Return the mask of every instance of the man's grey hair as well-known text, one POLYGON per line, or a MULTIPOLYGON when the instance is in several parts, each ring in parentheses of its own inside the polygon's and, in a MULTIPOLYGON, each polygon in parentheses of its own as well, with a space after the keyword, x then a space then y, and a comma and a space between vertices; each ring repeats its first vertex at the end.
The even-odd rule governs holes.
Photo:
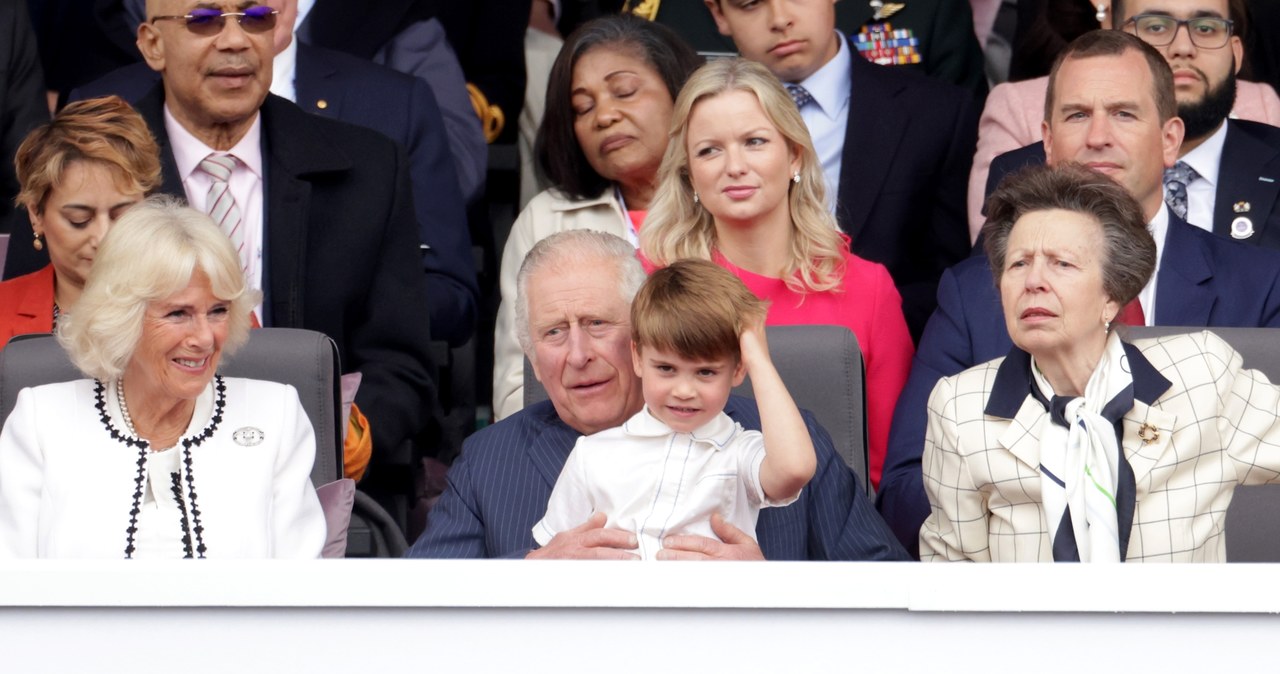
POLYGON ((566 269, 598 266, 600 284, 616 283, 622 301, 629 306, 647 276, 636 255, 635 247, 616 235, 590 230, 570 230, 551 235, 537 242, 526 255, 518 272, 517 283, 515 326, 520 345, 526 356, 532 353, 532 339, 529 320, 528 291, 529 282, 535 273, 547 268, 566 269), (606 264, 612 265, 613 274, 611 279, 606 264))

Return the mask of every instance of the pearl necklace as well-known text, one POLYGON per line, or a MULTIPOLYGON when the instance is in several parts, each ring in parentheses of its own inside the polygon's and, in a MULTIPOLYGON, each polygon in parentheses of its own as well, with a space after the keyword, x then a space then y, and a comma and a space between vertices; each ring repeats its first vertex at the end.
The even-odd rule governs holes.
POLYGON ((136 438, 139 437, 132 420, 127 404, 124 393, 123 384, 123 378, 121 377, 116 380, 116 393, 121 414, 125 425, 128 432, 136 438))

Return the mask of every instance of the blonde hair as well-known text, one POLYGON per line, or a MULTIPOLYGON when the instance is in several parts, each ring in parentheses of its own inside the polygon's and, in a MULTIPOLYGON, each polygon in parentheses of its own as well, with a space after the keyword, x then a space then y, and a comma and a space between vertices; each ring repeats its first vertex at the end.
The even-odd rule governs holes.
POLYGON ((740 334, 745 326, 761 319, 767 313, 767 304, 750 292, 739 278, 713 262, 697 259, 682 259, 654 272, 640 289, 631 306, 631 335, 637 349, 650 347, 686 358, 718 359, 724 357, 740 358, 740 334))
POLYGON ((19 146, 14 158, 15 170, 21 189, 15 200, 17 205, 30 208, 41 215, 49 193, 60 184, 67 166, 76 161, 95 162, 110 169, 117 188, 124 192, 149 193, 159 186, 161 179, 159 149, 143 118, 118 96, 109 96, 79 101, 68 105, 49 122, 31 131, 19 146))
POLYGON ((713 216, 694 201, 694 191, 689 177, 688 124, 692 110, 701 100, 732 91, 746 91, 756 96, 766 116, 800 158, 799 183, 789 184, 789 214, 793 226, 789 262, 782 275, 790 289, 802 293, 838 290, 844 273, 845 245, 826 206, 825 181, 810 135, 792 99, 776 78, 760 64, 739 58, 712 61, 695 71, 675 101, 668 146, 660 168, 656 194, 640 236, 643 253, 654 264, 663 266, 683 258, 710 259, 717 238, 713 216))
POLYGON ((144 313, 149 303, 162 300, 185 289, 198 269, 208 277, 215 297, 229 303, 228 335, 222 347, 223 356, 233 355, 248 339, 251 312, 262 294, 247 285, 236 253, 228 238, 206 214, 185 206, 180 200, 162 195, 147 199, 126 211, 111 229, 100 246, 82 294, 73 311, 59 318, 57 336, 76 366, 87 376, 105 381, 122 375, 142 337, 144 313))

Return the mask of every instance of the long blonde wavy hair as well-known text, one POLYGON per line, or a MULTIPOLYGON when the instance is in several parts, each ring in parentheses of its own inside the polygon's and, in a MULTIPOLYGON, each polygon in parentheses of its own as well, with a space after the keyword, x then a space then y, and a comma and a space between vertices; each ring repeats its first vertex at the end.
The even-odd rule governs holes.
POLYGON ((675 101, 669 140, 658 175, 657 192, 640 235, 643 254, 658 267, 685 258, 711 259, 717 236, 713 216, 695 200, 689 173, 688 124, 692 109, 704 99, 735 90, 753 93, 767 117, 785 139, 791 151, 800 155, 800 181, 789 185, 789 214, 793 226, 789 260, 782 276, 791 290, 802 293, 838 290, 844 273, 844 243, 831 213, 826 208, 824 176, 808 131, 794 102, 778 80, 762 65, 741 58, 714 60, 693 73, 675 101))

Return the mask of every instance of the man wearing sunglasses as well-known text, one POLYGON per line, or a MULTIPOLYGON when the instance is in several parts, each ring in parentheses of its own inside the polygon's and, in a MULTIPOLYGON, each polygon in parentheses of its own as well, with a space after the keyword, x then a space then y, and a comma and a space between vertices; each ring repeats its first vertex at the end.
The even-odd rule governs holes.
POLYGON ((184 197, 201 210, 230 194, 235 209, 218 208, 225 230, 234 222, 243 230, 242 259, 251 282, 265 293, 260 312, 263 325, 306 328, 326 333, 337 342, 344 372, 360 371, 364 377, 355 401, 368 418, 373 438, 373 470, 425 427, 436 402, 428 340, 428 299, 419 259, 418 238, 405 155, 391 140, 373 131, 308 114, 285 99, 268 95, 273 73, 275 10, 252 2, 177 0, 147 0, 147 21, 139 26, 137 46, 150 67, 161 73, 162 81, 136 104, 162 147, 163 191, 184 197))

